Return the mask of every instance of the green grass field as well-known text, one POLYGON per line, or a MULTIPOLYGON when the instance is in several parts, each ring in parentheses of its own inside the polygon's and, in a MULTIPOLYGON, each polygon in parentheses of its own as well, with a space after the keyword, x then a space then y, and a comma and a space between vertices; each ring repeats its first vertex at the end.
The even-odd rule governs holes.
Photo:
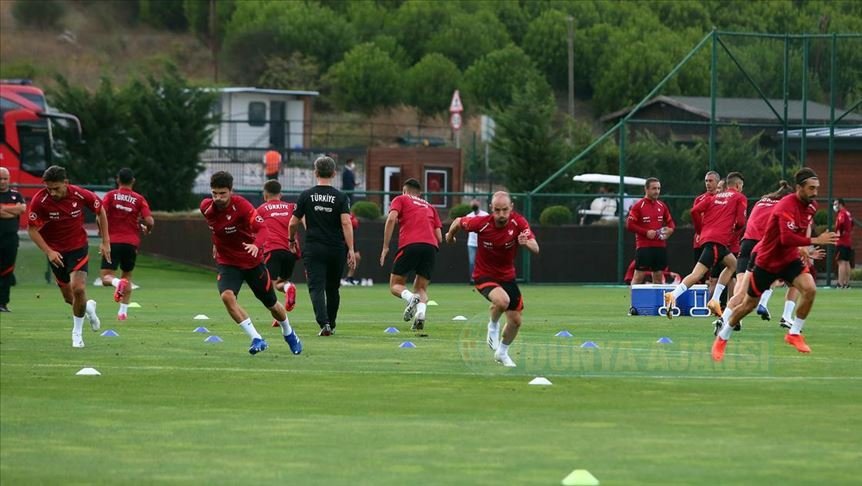
MULTIPOLYGON (((426 337, 415 336, 400 318, 403 305, 382 286, 345 288, 336 336, 317 338, 306 289, 300 287, 298 307, 289 317, 306 344, 302 356, 292 356, 263 308, 246 289, 239 297, 272 347, 264 353, 250 357, 247 337, 228 319, 215 290, 213 273, 141 258, 135 281, 142 286, 132 297, 140 305, 123 324, 114 320, 116 309, 109 289, 89 287, 89 296, 98 300, 103 330, 114 329, 120 337, 101 337, 85 324, 86 349, 70 348, 70 312, 55 287, 33 277, 44 269, 38 256, 25 249, 21 260, 22 284, 13 289, 12 314, 0 314, 0 477, 2 484, 255 483, 314 484, 557 484, 574 469, 587 469, 604 484, 857 483, 862 475, 862 368, 859 291, 821 291, 805 333, 814 353, 803 356, 782 342, 779 326, 749 317, 729 345, 725 364, 713 366, 708 353, 712 338, 710 320, 627 317, 628 289, 566 286, 525 286, 525 323, 511 353, 519 368, 509 370, 495 364, 484 342, 487 305, 468 285, 432 286, 432 297, 440 306, 430 307, 426 337), (192 332, 199 324, 225 339, 220 345, 203 343, 206 335, 192 332), (75 376, 79 368, 97 367, 102 377, 75 376), (551 379, 553 386, 528 386, 536 375, 551 379), (598 343, 599 349, 579 348, 586 339, 598 343), (416 343, 416 349, 398 348, 406 339, 416 343), (400 335, 383 333, 387 326, 399 327, 400 335), (193 321, 195 314, 208 314, 210 321, 193 321), (673 344, 656 344, 661 336, 671 337, 673 344), (553 336, 566 328, 573 338, 553 336), (459 313, 469 320, 451 321, 459 313)), ((773 297, 772 314, 780 314, 782 291, 773 297)))

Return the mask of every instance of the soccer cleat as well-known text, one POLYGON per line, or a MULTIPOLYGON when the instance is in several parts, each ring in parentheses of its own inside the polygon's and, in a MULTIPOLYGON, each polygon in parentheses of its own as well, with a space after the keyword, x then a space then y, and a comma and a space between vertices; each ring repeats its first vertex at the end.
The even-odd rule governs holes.
POLYGON ((718 300, 712 299, 707 303, 707 307, 713 315, 718 316, 722 315, 721 303, 718 300))
POLYGON ((72 347, 75 348, 83 348, 84 346, 84 342, 82 336, 82 334, 73 332, 72 335, 72 347))
POLYGON ((741 331, 742 329, 741 322, 743 321, 741 321, 731 328, 733 329, 732 330, 736 332, 741 331))
POLYGON ((425 320, 417 317, 414 321, 412 326, 411 329, 413 331, 422 331, 424 328, 424 324, 425 320))
POLYGON ((265 351, 269 346, 263 338, 254 338, 251 343, 251 345, 248 352, 252 355, 265 351))
POLYGON ((725 353, 725 349, 728 341, 717 336, 713 343, 711 350, 712 359, 717 362, 722 360, 725 353))
POLYGON ((723 320, 720 318, 713 322, 714 328, 714 336, 717 336, 723 325, 723 320))
POLYGON ((811 349, 805 342, 804 337, 800 334, 791 334, 787 333, 784 338, 785 342, 795 347, 799 352, 804 353, 810 353, 811 349))
POLYGON ((285 301, 285 307, 286 311, 290 312, 295 308, 296 300, 296 286, 292 283, 289 282, 286 284, 287 288, 285 294, 286 294, 285 301))
POLYGON ((0 305, 0 312, 11 312, 6 305, 0 305))
POLYGON ((280 327, 280 326, 277 320, 273 319, 271 327, 280 327))
POLYGON ((403 321, 407 322, 413 319, 415 315, 418 304, 420 302, 420 298, 418 294, 414 294, 410 301, 406 307, 403 314, 403 321))
POLYGON ((100 331, 100 320, 96 313, 96 300, 88 300, 86 304, 85 312, 85 316, 90 320, 91 329, 94 331, 100 331))
POLYGON ((494 358, 497 362, 502 364, 504 367, 508 367, 512 368, 516 367, 515 362, 511 359, 507 353, 495 352, 494 358))
POLYGON ((129 281, 125 278, 121 278, 119 282, 114 294, 114 298, 115 302, 120 302, 125 294, 129 287, 129 281))
POLYGON ((488 345, 491 350, 495 351, 499 348, 500 334, 499 327, 495 327, 490 325, 489 324, 487 334, 487 341, 488 345))
POLYGON ((780 321, 779 326, 783 328, 790 329, 791 327, 791 323, 787 321, 783 316, 780 321))
POLYGON ((758 305, 756 312, 760 316, 762 320, 766 321, 770 321, 771 319, 771 315, 767 307, 766 307, 762 305, 758 305))
POLYGON ((666 316, 669 320, 673 318, 673 314, 672 310, 676 305, 675 299, 671 291, 664 294, 664 306, 666 310, 666 316))
POLYGON ((325 326, 321 328, 319 333, 318 336, 331 336, 333 332, 329 324, 326 324, 325 326))
POLYGON ((117 316, 117 320, 119 321, 123 321, 127 320, 127 314, 123 313, 118 313, 117 316))
POLYGON ((302 343, 294 331, 292 331, 290 335, 284 336, 284 340, 288 344, 291 351, 295 356, 301 354, 303 348, 302 343))

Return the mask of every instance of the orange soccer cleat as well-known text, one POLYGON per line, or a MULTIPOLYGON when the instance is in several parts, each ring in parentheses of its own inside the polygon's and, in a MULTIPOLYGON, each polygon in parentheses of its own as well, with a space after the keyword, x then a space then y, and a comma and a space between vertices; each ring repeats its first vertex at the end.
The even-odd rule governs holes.
POLYGON ((664 294, 664 306, 666 310, 666 316, 669 320, 673 318, 673 309, 676 305, 675 299, 672 292, 668 292, 664 294))
POLYGON ((295 308, 296 300, 296 288, 294 284, 289 282, 286 284, 286 288, 285 307, 287 312, 291 311, 295 308))
POLYGON ((711 349, 712 359, 717 362, 722 360, 725 353, 725 349, 728 341, 716 336, 711 349))
POLYGON ((811 349, 805 342, 804 337, 800 334, 786 334, 784 338, 785 342, 795 347, 799 352, 804 353, 810 353, 811 349))
POLYGON ((723 314, 719 300, 711 299, 707 304, 707 308, 711 311, 713 315, 720 317, 723 314))
POLYGON ((129 281, 125 278, 121 278, 119 282, 114 294, 114 298, 115 302, 120 302, 124 296, 126 292, 129 287, 129 281))

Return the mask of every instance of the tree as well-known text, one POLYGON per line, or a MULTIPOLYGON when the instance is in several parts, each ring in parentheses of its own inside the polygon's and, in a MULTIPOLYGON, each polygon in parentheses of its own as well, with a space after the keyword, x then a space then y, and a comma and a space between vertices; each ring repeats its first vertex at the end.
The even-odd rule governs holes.
POLYGON ((557 10, 547 10, 531 22, 524 37, 523 44, 524 51, 535 61, 539 69, 556 89, 566 89, 568 84, 568 48, 567 44, 568 30, 567 15, 557 10))
POLYGON ((491 11, 481 10, 472 14, 457 13, 451 16, 449 23, 432 35, 425 47, 425 53, 438 52, 455 62, 459 69, 465 69, 478 58, 510 42, 510 39, 505 27, 491 11))
POLYGON ((418 0, 409 0, 401 5, 385 25, 386 33, 393 35, 407 51, 411 64, 417 61, 427 52, 427 44, 434 36, 448 25, 452 16, 460 12, 460 7, 454 2, 442 2, 418 0))
POLYGON ((275 89, 312 90, 318 88, 319 68, 313 59, 307 58, 295 51, 286 57, 273 56, 266 59, 266 68, 259 80, 259 85, 275 89))
POLYGON ((529 82, 536 83, 536 89, 550 95, 550 87, 527 55, 518 47, 511 44, 503 48, 492 52, 477 61, 466 70, 463 81, 465 95, 472 105, 491 109, 494 105, 501 106, 506 106, 512 101, 514 92, 521 90, 529 82))
POLYGON ((332 66, 326 75, 326 83, 331 89, 331 96, 338 107, 344 110, 357 110, 369 115, 378 109, 393 106, 401 100, 401 87, 402 69, 383 50, 371 43, 364 43, 353 48, 345 55, 343 60, 332 66))
POLYGON ((186 17, 183 2, 185 0, 138 0, 139 14, 141 20, 155 27, 167 29, 172 31, 181 32, 185 31, 189 28, 189 23, 186 17))
POLYGON ((432 53, 425 56, 415 65, 408 70, 405 77, 406 93, 406 102, 416 108, 423 117, 431 117, 446 110, 453 92, 459 85, 461 74, 457 67, 451 60, 440 54, 432 53))

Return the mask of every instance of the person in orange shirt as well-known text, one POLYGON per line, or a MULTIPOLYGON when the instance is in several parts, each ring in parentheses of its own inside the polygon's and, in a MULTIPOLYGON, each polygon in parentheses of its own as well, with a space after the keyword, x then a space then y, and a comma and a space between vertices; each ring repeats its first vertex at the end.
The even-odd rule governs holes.
POLYGON ((270 145, 269 148, 263 157, 263 161, 266 179, 269 180, 278 180, 282 158, 281 154, 277 151, 273 145, 270 145))

